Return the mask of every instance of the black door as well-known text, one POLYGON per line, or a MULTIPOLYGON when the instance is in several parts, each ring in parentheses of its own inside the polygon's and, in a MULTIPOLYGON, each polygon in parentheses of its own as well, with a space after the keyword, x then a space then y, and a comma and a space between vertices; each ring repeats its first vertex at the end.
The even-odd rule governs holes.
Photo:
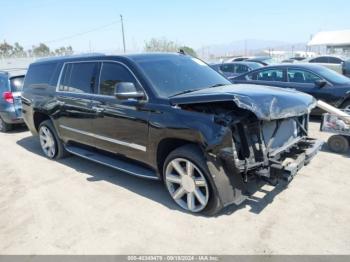
POLYGON ((57 95, 58 103, 61 108, 57 117, 57 127, 61 138, 66 142, 73 141, 89 145, 93 145, 92 126, 93 119, 96 118, 96 113, 93 109, 92 96, 97 86, 99 63, 95 62, 80 62, 76 63, 68 63, 64 66, 59 85, 57 95))
POLYGON ((335 104, 339 99, 339 98, 335 93, 331 84, 327 83, 325 86, 321 87, 315 84, 317 80, 324 80, 319 76, 307 70, 288 68, 288 77, 289 87, 297 90, 311 95, 318 100, 322 100, 326 102, 331 104, 335 104))
POLYGON ((142 89, 139 83, 129 69, 123 64, 116 62, 103 62, 101 67, 100 82, 98 90, 98 94, 94 97, 93 109, 97 112, 97 117, 93 121, 93 132, 95 135, 95 146, 101 149, 122 155, 140 161, 147 161, 148 139, 148 126, 149 112, 146 101, 126 100, 118 100, 114 95, 115 85, 120 82, 133 82, 138 88, 142 89))

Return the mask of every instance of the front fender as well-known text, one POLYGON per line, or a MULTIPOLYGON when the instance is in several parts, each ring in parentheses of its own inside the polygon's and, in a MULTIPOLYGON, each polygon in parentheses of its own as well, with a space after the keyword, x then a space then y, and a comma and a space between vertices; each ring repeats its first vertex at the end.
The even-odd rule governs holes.
MULTIPOLYGON (((223 207, 233 203, 238 204, 242 203, 246 198, 246 188, 239 170, 235 166, 234 157, 232 153, 232 132, 230 128, 216 123, 213 115, 206 114, 190 111, 180 110, 175 114, 161 114, 151 117, 150 126, 150 147, 152 151, 152 155, 155 156, 157 152, 157 147, 160 141, 168 138, 184 140, 199 145, 203 151, 211 178, 215 188, 214 189, 218 194, 223 207)), ((151 162, 156 162, 155 157, 151 162)))

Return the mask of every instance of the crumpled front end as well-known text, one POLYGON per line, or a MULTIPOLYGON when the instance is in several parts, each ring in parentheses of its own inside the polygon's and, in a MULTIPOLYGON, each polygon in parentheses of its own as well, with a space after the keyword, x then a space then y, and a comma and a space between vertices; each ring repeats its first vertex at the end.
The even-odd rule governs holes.
POLYGON ((245 200, 249 195, 248 185, 251 181, 255 181, 257 177, 263 178, 272 184, 277 184, 279 180, 283 180, 287 182, 291 181, 296 174, 303 166, 307 165, 320 149, 324 142, 318 140, 309 138, 307 134, 308 126, 308 114, 288 118, 269 121, 263 121, 259 120, 253 121, 249 117, 238 122, 227 123, 230 131, 231 139, 229 144, 226 138, 224 143, 213 148, 208 155, 208 164, 210 171, 214 173, 225 172, 230 181, 231 188, 227 187, 226 191, 223 195, 223 205, 227 205, 232 203, 239 204, 245 200))
MULTIPOLYGON (((239 204, 249 196, 248 184, 258 177, 263 178, 272 184, 276 184, 281 179, 289 182, 303 166, 309 163, 324 143, 308 137, 309 114, 316 105, 315 99, 311 96, 293 90, 254 85, 231 85, 204 89, 176 96, 171 99, 171 103, 182 110, 200 112, 212 117, 212 124, 205 129, 203 135, 205 141, 204 150, 206 154, 208 167, 222 202, 224 206, 232 203, 239 204), (220 132, 213 132, 214 128, 220 132)), ((192 123, 188 123, 189 128, 194 128, 192 123)))
POLYGON ((233 100, 238 107, 244 109, 248 110, 254 113, 259 119, 264 120, 271 120, 278 119, 287 118, 295 116, 299 116, 310 113, 312 109, 316 108, 316 100, 309 97, 307 97, 304 99, 299 99, 296 101, 295 97, 286 95, 287 96, 271 96, 264 94, 260 96, 252 98, 253 97, 242 95, 235 95, 233 100))
POLYGON ((203 89, 188 93, 175 96, 170 101, 175 105, 180 105, 206 103, 233 101, 238 108, 250 111, 260 120, 270 120, 281 119, 308 114, 316 107, 316 100, 310 95, 290 89, 283 89, 275 87, 256 85, 243 85, 237 84, 235 85, 221 86, 219 87, 203 89))
POLYGON ((274 119, 266 119, 258 118, 256 113, 238 106, 233 101, 227 102, 220 102, 185 104, 179 107, 184 110, 200 112, 212 117, 213 125, 218 132, 211 132, 204 138, 207 142, 204 149, 206 153, 208 167, 221 199, 223 206, 242 203, 250 194, 248 187, 250 183, 254 183, 257 177, 263 178, 274 185, 281 180, 289 182, 304 165, 308 164, 321 148, 323 142, 308 137, 309 113, 305 106, 303 114, 274 119))

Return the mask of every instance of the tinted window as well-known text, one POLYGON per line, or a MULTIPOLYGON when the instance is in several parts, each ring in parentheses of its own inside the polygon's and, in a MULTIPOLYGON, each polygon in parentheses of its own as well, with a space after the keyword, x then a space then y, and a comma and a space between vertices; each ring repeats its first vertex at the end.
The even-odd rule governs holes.
POLYGON ((283 70, 281 69, 271 69, 267 70, 264 70, 257 73, 257 80, 264 81, 283 81, 283 70))
POLYGON ((24 88, 30 87, 28 88, 43 87, 48 87, 50 83, 50 81, 55 71, 57 64, 55 63, 50 63, 46 64, 41 64, 37 65, 35 64, 30 66, 26 76, 24 84, 24 88))
POLYGON ((8 90, 8 80, 7 76, 0 75, 0 91, 3 92, 8 90))
POLYGON ((338 58, 334 57, 329 57, 329 63, 337 64, 341 64, 342 62, 342 60, 338 58))
POLYGON ((196 90, 205 88, 220 84, 227 85, 231 84, 227 79, 200 60, 198 59, 182 55, 155 55, 146 57, 142 56, 133 58, 144 72, 151 82, 155 90, 160 96, 167 97, 174 95, 187 90, 196 90))
POLYGON ((211 65, 209 66, 215 70, 215 71, 220 72, 220 65, 211 65))
POLYGON ((300 83, 315 83, 316 80, 321 80, 321 78, 314 74, 310 72, 298 69, 288 69, 288 76, 289 82, 300 83))
POLYGON ((239 74, 241 74, 245 73, 249 71, 248 67, 244 65, 236 65, 236 69, 235 72, 239 74))
POLYGON ((96 84, 96 78, 98 66, 98 63, 92 62, 83 62, 79 63, 70 63, 66 64, 63 72, 62 77, 59 88, 60 91, 63 91, 79 93, 94 93, 94 88, 96 84))
POLYGON ((308 62, 313 63, 328 63, 328 57, 320 57, 312 59, 308 62))
POLYGON ((230 64, 222 64, 224 65, 220 66, 220 70, 223 72, 234 73, 234 65, 230 64))
POLYGON ((132 82, 137 86, 136 80, 134 78, 127 68, 126 70, 126 68, 122 65, 117 63, 106 63, 108 62, 104 63, 103 62, 101 74, 100 81, 99 93, 103 95, 114 95, 115 86, 117 83, 124 82, 132 82))
POLYGON ((24 76, 18 76, 20 77, 15 77, 11 78, 10 83, 12 93, 13 92, 21 92, 23 88, 23 86, 24 76))

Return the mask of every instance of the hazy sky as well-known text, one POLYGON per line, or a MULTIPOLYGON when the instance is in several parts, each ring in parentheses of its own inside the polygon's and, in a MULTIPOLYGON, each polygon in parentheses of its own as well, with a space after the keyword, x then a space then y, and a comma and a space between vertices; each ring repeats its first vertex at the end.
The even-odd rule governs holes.
POLYGON ((87 51, 91 48, 95 51, 113 51, 122 49, 122 40, 119 19, 119 13, 124 15, 127 49, 132 50, 143 49, 144 41, 154 37, 165 37, 170 40, 197 48, 207 45, 226 43, 238 40, 249 39, 276 40, 294 43, 307 41, 313 33, 324 30, 350 29, 350 0, 319 1, 295 0, 291 1, 263 0, 238 1, 220 0, 214 1, 186 0, 151 0, 127 0, 121 1, 115 0, 0 0, 0 41, 5 40, 11 43, 17 41, 28 48, 43 41, 53 48, 64 45, 72 45, 75 51, 87 51))

